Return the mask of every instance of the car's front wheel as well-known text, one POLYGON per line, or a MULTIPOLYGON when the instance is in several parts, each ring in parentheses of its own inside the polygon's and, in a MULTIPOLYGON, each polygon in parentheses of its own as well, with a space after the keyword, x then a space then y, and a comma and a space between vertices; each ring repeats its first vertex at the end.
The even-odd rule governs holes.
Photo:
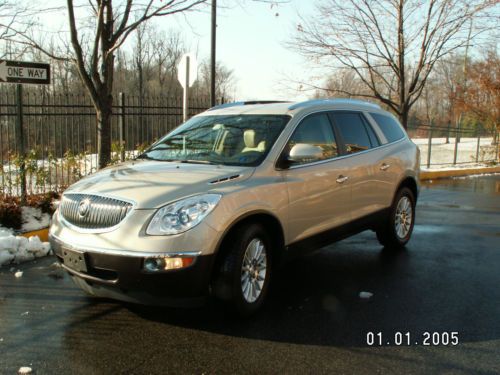
POLYGON ((215 279, 214 290, 217 297, 226 301, 231 305, 242 315, 250 315, 259 309, 263 303, 267 294, 272 270, 271 242, 267 233, 261 225, 254 223, 242 226, 236 229, 225 243, 226 248, 221 249, 225 255, 221 262, 220 267, 215 279))
POLYGON ((381 227, 376 230, 377 237, 380 243, 387 248, 392 249, 399 249, 405 246, 411 237, 414 225, 415 217, 415 197, 413 193, 410 189, 403 187, 397 193, 390 211, 388 219, 381 227))

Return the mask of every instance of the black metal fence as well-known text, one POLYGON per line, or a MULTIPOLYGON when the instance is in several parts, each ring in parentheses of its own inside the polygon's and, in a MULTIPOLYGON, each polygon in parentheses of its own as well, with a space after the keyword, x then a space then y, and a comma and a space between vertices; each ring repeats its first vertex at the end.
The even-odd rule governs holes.
MULTIPOLYGON (((0 91, 0 195, 19 195, 21 190, 20 165, 20 144, 24 145, 26 180, 26 190, 30 194, 59 190, 97 169, 97 136, 95 111, 88 97, 83 95, 26 92, 22 97, 23 126, 21 133, 18 128, 19 106, 15 91, 0 91), (18 137, 22 134, 23 143, 18 137)), ((115 96, 112 121, 112 163, 133 157, 154 141, 182 123, 182 98, 158 96, 139 97, 120 93, 115 96)), ((499 162, 499 135, 486 130, 459 129, 455 127, 424 124, 409 128, 409 134, 420 149, 422 167, 433 168, 481 163, 499 162)), ((190 117, 210 107, 208 98, 190 98, 189 112, 190 117)))
POLYGON ((417 144, 421 152, 421 167, 426 168, 449 168, 466 167, 475 164, 490 164, 499 162, 499 133, 488 129, 479 128, 469 129, 449 125, 420 124, 422 125, 410 127, 408 132, 414 143, 417 144))
MULTIPOLYGON (((95 109, 86 95, 65 95, 54 93, 35 93, 25 92, 22 97, 23 126, 22 131, 24 145, 27 192, 31 194, 62 189, 83 176, 93 172, 97 169, 97 135, 95 109)), ((183 110, 181 97, 171 97, 159 96, 139 97, 120 93, 115 96, 111 129, 113 162, 119 162, 121 155, 130 158, 160 137, 176 127, 182 122, 183 110), (123 146, 120 146, 120 120, 123 124, 123 146)), ((15 92, 0 92, 0 190, 0 194, 16 195, 20 193, 20 147, 18 123, 18 103, 15 92)), ((209 97, 190 98, 189 109, 190 117, 210 107, 209 97)))

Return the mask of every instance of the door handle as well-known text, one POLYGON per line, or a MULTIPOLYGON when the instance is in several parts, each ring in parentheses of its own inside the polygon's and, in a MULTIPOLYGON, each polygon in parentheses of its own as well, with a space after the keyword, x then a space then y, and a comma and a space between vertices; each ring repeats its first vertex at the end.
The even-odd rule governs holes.
POLYGON ((345 182, 349 179, 349 177, 341 175, 340 174, 336 180, 337 183, 341 184, 345 182))
POLYGON ((385 171, 390 167, 390 164, 384 163, 380 166, 380 170, 385 171))

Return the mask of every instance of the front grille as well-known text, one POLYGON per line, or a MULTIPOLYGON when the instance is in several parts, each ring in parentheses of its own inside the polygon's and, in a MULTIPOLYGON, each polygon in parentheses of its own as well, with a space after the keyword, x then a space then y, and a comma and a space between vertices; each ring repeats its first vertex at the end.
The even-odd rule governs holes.
POLYGON ((59 207, 60 213, 64 219, 73 225, 83 229, 105 229, 113 227, 121 222, 132 208, 131 203, 107 197, 85 194, 64 194, 59 207))

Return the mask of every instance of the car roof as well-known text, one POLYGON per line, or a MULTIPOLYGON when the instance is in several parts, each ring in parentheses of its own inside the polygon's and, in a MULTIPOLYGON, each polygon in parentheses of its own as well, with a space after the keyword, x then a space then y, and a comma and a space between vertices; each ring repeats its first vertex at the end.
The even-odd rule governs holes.
POLYGON ((300 112, 308 111, 317 109, 320 110, 332 110, 339 109, 350 110, 381 111, 381 107, 377 104, 371 102, 354 99, 332 98, 327 99, 316 99, 300 102, 268 101, 260 101, 240 102, 228 103, 213 107, 202 113, 201 116, 218 115, 258 114, 295 115, 300 112))

